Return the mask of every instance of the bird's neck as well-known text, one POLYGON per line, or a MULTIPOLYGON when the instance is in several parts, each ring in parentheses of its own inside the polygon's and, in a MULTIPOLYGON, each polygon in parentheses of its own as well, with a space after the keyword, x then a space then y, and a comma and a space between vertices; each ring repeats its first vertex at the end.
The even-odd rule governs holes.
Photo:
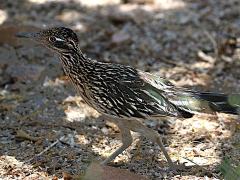
MULTIPOLYGON (((75 85, 79 86, 80 85, 84 86, 85 85, 88 83, 88 79, 90 75, 93 70, 95 63, 94 65, 94 61, 88 58, 79 50, 80 51, 68 53, 62 53, 60 56, 60 57, 65 73, 75 85)), ((84 87, 79 88, 82 89, 79 91, 83 91, 84 87)))
POLYGON ((65 71, 69 71, 74 69, 77 68, 83 68, 88 64, 88 60, 86 56, 79 50, 77 53, 76 51, 70 52, 64 52, 60 54, 60 58, 65 71))
POLYGON ((89 68, 93 67, 92 66, 92 60, 88 59, 80 50, 80 52, 62 53, 60 54, 60 58, 66 75, 68 76, 70 80, 76 88, 78 93, 83 97, 86 97, 85 87, 88 81, 87 81, 89 74, 89 68))

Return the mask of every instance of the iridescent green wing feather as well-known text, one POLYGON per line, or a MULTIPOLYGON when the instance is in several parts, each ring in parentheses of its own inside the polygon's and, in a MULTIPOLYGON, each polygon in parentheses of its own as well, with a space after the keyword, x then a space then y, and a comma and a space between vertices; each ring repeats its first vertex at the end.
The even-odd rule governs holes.
MULTIPOLYGON (((131 102, 131 106, 134 106, 139 113, 141 114, 145 114, 145 116, 150 116, 154 117, 159 116, 181 116, 181 115, 178 110, 167 98, 163 96, 163 86, 162 88, 158 88, 152 85, 152 81, 154 81, 155 80, 144 73, 140 71, 136 71, 130 76, 126 79, 122 79, 119 84, 118 87, 122 91, 128 91, 128 93, 127 93, 133 101, 131 102)), ((125 97, 125 100, 127 100, 127 97, 125 97)), ((162 85, 165 86, 165 84, 162 85)))
POLYGON ((186 89, 182 88, 183 89, 177 88, 171 83, 167 80, 158 76, 153 75, 153 74, 142 72, 140 71, 139 73, 146 83, 147 82, 160 91, 162 91, 161 95, 167 99, 171 103, 179 109, 185 111, 192 113, 195 112, 214 113, 214 112, 210 106, 209 102, 203 99, 202 99, 186 89))

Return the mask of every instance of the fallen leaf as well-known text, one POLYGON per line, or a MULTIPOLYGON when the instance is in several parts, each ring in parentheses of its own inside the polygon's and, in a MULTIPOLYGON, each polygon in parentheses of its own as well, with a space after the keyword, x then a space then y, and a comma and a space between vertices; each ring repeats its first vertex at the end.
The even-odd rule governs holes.
POLYGON ((18 138, 25 140, 28 140, 36 142, 37 141, 41 138, 39 137, 35 137, 31 136, 24 131, 20 129, 20 130, 17 131, 17 133, 15 137, 18 138))

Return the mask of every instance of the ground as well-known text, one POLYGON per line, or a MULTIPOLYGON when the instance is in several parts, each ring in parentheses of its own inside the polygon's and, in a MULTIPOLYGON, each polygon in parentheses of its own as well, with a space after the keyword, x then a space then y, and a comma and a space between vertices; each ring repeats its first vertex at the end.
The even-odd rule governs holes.
MULTIPOLYGON (((58 59, 53 53, 39 45, 29 41, 15 39, 14 34, 19 31, 30 31, 53 26, 66 26, 75 30, 79 37, 81 50, 92 58, 107 62, 126 64, 158 75, 167 78, 177 86, 206 91, 212 91, 226 93, 239 93, 240 87, 240 55, 239 44, 240 14, 239 10, 240 4, 239 0, 216 0, 202 1, 180 0, 111 0, 96 1, 27 0, 17 1, 7 0, 0 3, 0 156, 0 179, 51 179, 77 177, 84 173, 91 162, 94 167, 103 159, 116 149, 121 143, 118 129, 115 125, 105 121, 97 112, 86 105, 76 93, 64 74, 58 59)), ((159 132, 170 155, 174 160, 178 160, 188 166, 195 165, 189 169, 180 173, 166 173, 160 170, 168 165, 158 146, 134 133, 134 144, 115 160, 114 170, 120 175, 124 172, 119 169, 126 169, 132 173, 127 176, 139 180, 134 174, 141 175, 149 179, 210 179, 220 179, 223 175, 219 172, 218 165, 227 157, 235 167, 240 163, 240 127, 238 117, 219 113, 213 116, 207 115, 197 115, 190 119, 184 120, 167 118, 158 121, 146 120, 145 124, 159 132)), ((109 166, 102 170, 106 173, 112 171, 109 166)))

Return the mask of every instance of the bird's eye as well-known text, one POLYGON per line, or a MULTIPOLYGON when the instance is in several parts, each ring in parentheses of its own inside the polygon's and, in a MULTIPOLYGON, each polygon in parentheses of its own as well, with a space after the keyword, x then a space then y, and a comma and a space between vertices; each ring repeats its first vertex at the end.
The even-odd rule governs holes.
POLYGON ((56 37, 52 36, 50 38, 49 36, 49 41, 53 43, 56 42, 56 37))

